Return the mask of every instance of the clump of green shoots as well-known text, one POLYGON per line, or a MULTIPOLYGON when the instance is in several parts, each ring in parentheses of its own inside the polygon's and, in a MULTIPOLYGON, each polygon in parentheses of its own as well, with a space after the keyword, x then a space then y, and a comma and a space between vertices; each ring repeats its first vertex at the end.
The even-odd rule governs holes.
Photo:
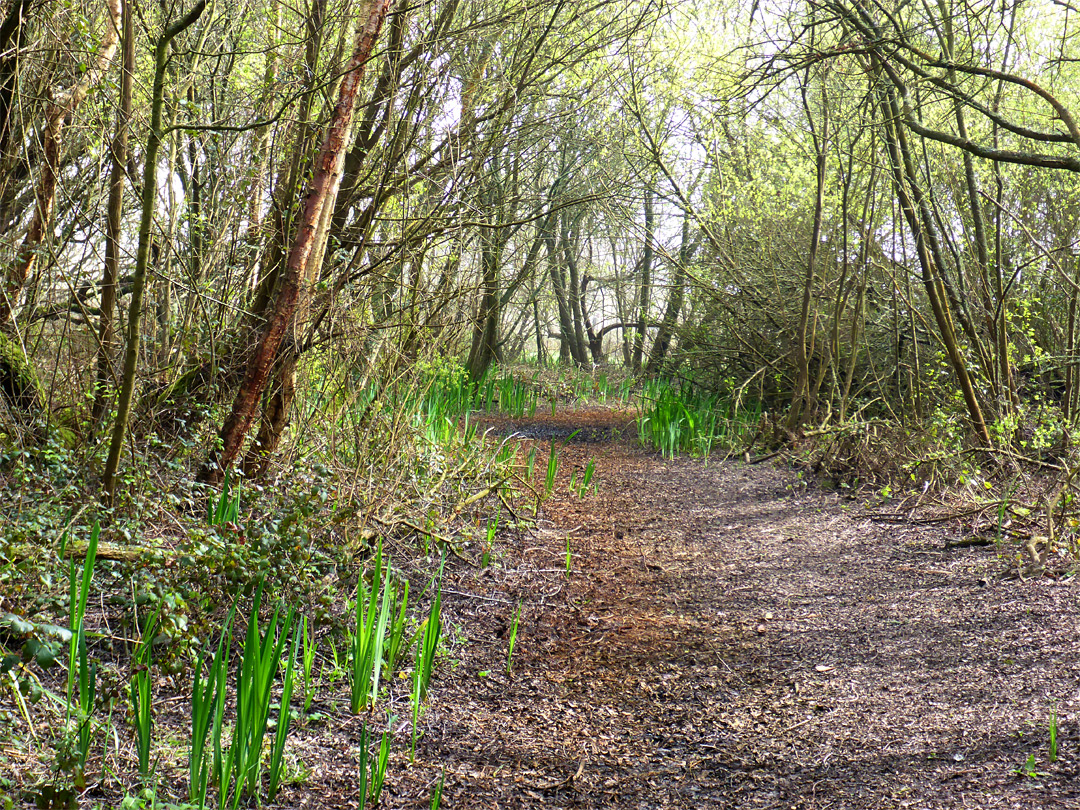
POLYGON ((130 685, 130 696, 136 733, 136 745, 139 773, 145 785, 149 778, 152 719, 152 699, 151 654, 152 644, 157 624, 156 613, 148 622, 140 639, 137 643, 133 657, 133 673, 130 685))
POLYGON ((578 480, 576 470, 572 471, 570 486, 570 494, 575 495, 582 500, 589 494, 589 487, 595 472, 595 461, 590 459, 586 465, 580 480, 578 480))
POLYGON ((708 457, 716 445, 731 449, 739 445, 760 421, 760 407, 743 408, 738 400, 728 401, 719 395, 703 393, 686 384, 679 390, 662 380, 645 383, 641 396, 638 423, 639 440, 643 445, 658 448, 665 457, 674 457, 681 454, 708 457))
MULTIPOLYGON (((227 752, 222 751, 222 703, 218 704, 214 730, 215 765, 222 808, 226 805, 228 786, 233 783, 231 808, 238 808, 242 797, 254 798, 258 793, 261 781, 263 743, 268 729, 273 687, 287 640, 295 625, 295 609, 290 609, 282 620, 279 607, 275 610, 263 633, 260 627, 259 610, 264 582, 260 581, 256 589, 243 647, 241 664, 236 677, 236 721, 233 729, 232 742, 227 752)), ((269 796, 275 793, 280 782, 283 749, 291 718, 287 701, 291 695, 293 678, 293 665, 298 638, 294 638, 292 649, 285 673, 284 688, 276 733, 270 755, 269 796)))
POLYGON ((373 805, 378 803, 384 784, 392 738, 392 727, 396 718, 391 716, 388 723, 389 727, 382 735, 377 756, 373 765, 369 770, 370 745, 371 747, 370 733, 366 722, 361 727, 359 763, 359 799, 358 806, 359 810, 364 810, 369 800, 373 805))
POLYGON ((390 564, 386 565, 384 575, 382 545, 380 540, 375 559, 370 590, 365 594, 362 576, 358 582, 355 606, 355 623, 350 640, 350 668, 351 682, 350 709, 355 714, 360 713, 377 696, 383 660, 383 651, 391 605, 394 599, 390 564))

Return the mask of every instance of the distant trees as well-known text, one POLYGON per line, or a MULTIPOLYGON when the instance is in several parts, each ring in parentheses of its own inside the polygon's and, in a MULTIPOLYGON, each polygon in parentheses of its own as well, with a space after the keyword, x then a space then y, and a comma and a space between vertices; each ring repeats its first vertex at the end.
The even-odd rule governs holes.
POLYGON ((582 365, 618 362, 644 374, 674 374, 784 410, 788 428, 875 413, 917 421, 961 407, 980 444, 1013 440, 1036 411, 1079 412, 1077 196, 1066 178, 1080 169, 1073 10, 1063 5, 1038 13, 1024 4, 994 10, 953 2, 917 5, 823 0, 747 15, 719 4, 678 7, 609 0, 586 4, 500 0, 350 3, 319 0, 306 9, 248 0, 224 14, 216 6, 11 0, 0 9, 0 317, 4 322, 0 384, 10 424, 63 421, 86 440, 101 423, 113 425, 112 454, 103 464, 106 492, 117 487, 125 435, 158 423, 196 438, 218 424, 201 477, 211 482, 236 465, 253 477, 267 470, 310 386, 376 367, 405 368, 435 343, 479 380, 494 362, 532 356, 582 365))

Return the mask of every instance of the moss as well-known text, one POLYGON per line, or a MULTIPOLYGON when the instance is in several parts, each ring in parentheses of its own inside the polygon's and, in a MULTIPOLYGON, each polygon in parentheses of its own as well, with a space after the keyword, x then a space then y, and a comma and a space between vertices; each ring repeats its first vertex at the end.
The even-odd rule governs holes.
POLYGON ((39 378, 19 343, 0 332, 0 393, 13 409, 22 414, 37 416, 43 410, 46 400, 45 393, 39 378))

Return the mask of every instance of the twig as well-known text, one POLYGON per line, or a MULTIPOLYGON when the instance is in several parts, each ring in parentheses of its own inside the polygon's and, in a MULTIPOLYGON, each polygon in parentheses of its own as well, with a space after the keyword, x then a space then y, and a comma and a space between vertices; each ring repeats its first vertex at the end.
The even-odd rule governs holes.
POLYGON ((443 588, 441 593, 460 596, 472 599, 476 599, 491 602, 502 604, 513 605, 512 601, 465 592, 456 591, 443 588))

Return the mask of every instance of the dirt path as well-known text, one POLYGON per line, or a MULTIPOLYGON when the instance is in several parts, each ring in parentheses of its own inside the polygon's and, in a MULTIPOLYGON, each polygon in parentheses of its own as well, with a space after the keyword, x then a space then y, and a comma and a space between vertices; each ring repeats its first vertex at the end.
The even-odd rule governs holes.
MULTIPOLYGON (((567 446, 559 490, 535 532, 525 533, 500 567, 459 572, 445 599, 460 636, 450 654, 460 663, 439 680, 415 767, 394 787, 394 802, 413 807, 426 800, 436 768, 447 768, 444 806, 453 808, 574 807, 801 808, 1080 807, 1078 695, 1080 611, 1073 583, 999 581, 991 550, 942 551, 942 530, 876 525, 850 500, 806 490, 793 472, 696 460, 664 461, 636 450, 625 440, 567 446), (596 458, 599 496, 582 500, 565 496, 569 468, 596 458), (504 674, 510 616, 515 599, 524 601, 512 676, 504 674), (1048 763, 1048 721, 1055 706, 1059 718, 1057 763, 1048 763), (1017 774, 1032 754, 1037 776, 1017 774), (569 579, 564 568, 567 538, 573 557, 569 579)), ((595 429, 586 436, 594 441, 611 435, 611 414, 574 417, 595 429)), ((559 436, 560 424, 530 427, 559 436)))

